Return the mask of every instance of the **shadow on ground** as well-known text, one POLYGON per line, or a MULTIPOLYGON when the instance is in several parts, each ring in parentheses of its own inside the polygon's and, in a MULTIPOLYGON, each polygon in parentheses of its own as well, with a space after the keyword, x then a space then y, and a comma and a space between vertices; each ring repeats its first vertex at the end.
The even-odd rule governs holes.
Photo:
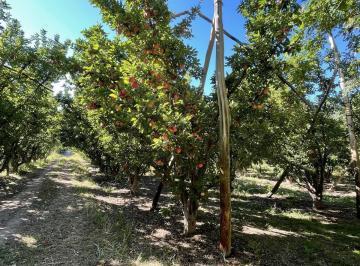
POLYGON ((341 197, 337 194, 327 194, 325 198, 327 209, 320 211, 311 210, 311 202, 306 193, 291 184, 285 185, 274 198, 268 199, 266 195, 274 181, 267 179, 263 182, 257 182, 256 178, 238 179, 232 199, 233 213, 233 237, 234 255, 225 261, 217 249, 219 234, 218 220, 219 210, 218 194, 214 191, 210 192, 208 198, 201 203, 198 219, 198 229, 192 237, 182 237, 182 214, 178 202, 166 188, 160 199, 158 212, 149 212, 152 198, 158 184, 155 177, 144 177, 141 181, 142 187, 137 196, 132 197, 125 181, 121 180, 115 184, 110 182, 93 171, 90 175, 86 166, 70 159, 63 160, 48 176, 49 183, 39 194, 40 201, 34 202, 32 206, 36 219, 29 218, 30 224, 21 228, 10 244, 0 248, 0 261, 29 265, 34 264, 47 265, 49 256, 56 262, 70 262, 74 265, 219 265, 225 264, 234 265, 360 265, 360 223, 354 219, 352 196, 341 197), (65 215, 66 219, 60 220, 65 215))
MULTIPOLYGON (((242 265, 246 264, 261 265, 358 265, 360 261, 360 223, 354 217, 352 196, 339 198, 327 195, 326 209, 321 211, 313 211, 312 203, 307 193, 289 185, 279 191, 279 196, 270 199, 265 196, 269 193, 268 184, 258 184, 254 187, 254 180, 239 179, 232 201, 233 207, 233 237, 234 255, 226 260, 226 264, 242 265)), ((131 230, 131 236, 128 242, 128 255, 133 259, 140 258, 145 261, 155 259, 167 264, 176 263, 194 265, 208 265, 221 264, 225 262, 217 248, 219 236, 218 218, 219 212, 218 194, 213 190, 207 199, 202 202, 198 218, 198 227, 195 235, 188 237, 182 236, 182 214, 178 203, 168 190, 161 196, 159 212, 149 212, 152 197, 158 184, 155 177, 144 177, 142 181, 142 187, 136 197, 131 196, 125 182, 117 182, 117 189, 107 193, 102 189, 91 189, 82 192, 92 194, 92 199, 98 203, 102 210, 111 210, 112 215, 121 214, 131 230)), ((110 185, 102 182, 103 189, 110 185)))

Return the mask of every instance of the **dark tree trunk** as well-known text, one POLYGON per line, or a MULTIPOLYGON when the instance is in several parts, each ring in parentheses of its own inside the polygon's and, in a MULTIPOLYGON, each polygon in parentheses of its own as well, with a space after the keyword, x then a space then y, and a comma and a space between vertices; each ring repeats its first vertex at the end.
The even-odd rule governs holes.
POLYGON ((8 162, 6 165, 6 176, 9 176, 10 174, 10 167, 8 162))
POLYGON ((322 194, 316 194, 309 192, 310 195, 312 199, 312 207, 317 210, 323 209, 324 207, 323 203, 322 202, 322 194))
POLYGON ((277 182, 271 191, 270 195, 267 197, 271 198, 278 190, 283 181, 285 180, 288 175, 289 171, 289 168, 286 168, 282 173, 279 178, 277 182))
POLYGON ((320 176, 318 176, 318 172, 314 173, 310 172, 306 172, 306 176, 307 180, 305 181, 307 190, 309 194, 312 199, 313 207, 315 209, 323 209, 324 207, 322 202, 323 186, 324 178, 320 176), (312 185, 309 181, 310 180, 315 180, 316 179, 319 181, 315 182, 314 181, 312 185))
POLYGON ((13 162, 12 165, 13 172, 18 173, 19 167, 21 165, 15 162, 13 162))
POLYGON ((151 210, 150 208, 150 211, 155 211, 158 205, 158 204, 160 197, 163 187, 164 184, 163 181, 160 181, 159 186, 158 184, 157 190, 153 198, 151 210))
POLYGON ((136 195, 138 191, 138 176, 136 175, 129 175, 129 185, 130 191, 132 195, 136 195))

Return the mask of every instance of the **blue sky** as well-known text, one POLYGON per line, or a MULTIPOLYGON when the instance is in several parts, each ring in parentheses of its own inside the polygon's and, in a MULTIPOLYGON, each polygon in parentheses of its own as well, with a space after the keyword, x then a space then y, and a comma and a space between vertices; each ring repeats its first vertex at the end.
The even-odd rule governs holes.
MULTIPOLYGON (((12 8, 11 12, 13 17, 19 20, 26 34, 31 35, 40 31, 40 29, 45 29, 50 36, 59 34, 62 40, 67 39, 75 40, 81 36, 81 31, 84 29, 101 22, 101 17, 97 8, 93 7, 88 0, 7 0, 12 8)), ((231 1, 224 1, 224 26, 226 30, 241 40, 245 40, 244 22, 240 15, 237 14, 236 10, 241 0, 233 0, 231 1)), ((187 42, 197 49, 199 53, 199 60, 203 62, 209 39, 210 33, 210 24, 198 18, 193 25, 193 31, 194 37, 187 42)), ((174 13, 186 10, 199 3, 199 0, 168 0, 169 6, 174 13)), ((207 16, 212 17, 213 11, 213 0, 202 0, 202 12, 207 16)), ((209 77, 214 73, 215 65, 214 57, 213 55, 206 86, 206 91, 208 94, 211 90, 209 77)), ((225 37, 225 55, 231 55, 234 42, 225 37)), ((58 90, 58 84, 56 90, 58 90)))

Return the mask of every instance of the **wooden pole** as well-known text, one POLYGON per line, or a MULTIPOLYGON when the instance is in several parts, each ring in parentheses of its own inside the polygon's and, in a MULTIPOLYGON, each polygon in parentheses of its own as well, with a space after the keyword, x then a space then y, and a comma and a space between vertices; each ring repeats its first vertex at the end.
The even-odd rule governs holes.
POLYGON ((206 81, 206 79, 210 62, 213 49, 215 41, 215 35, 214 24, 213 22, 211 30, 210 39, 205 59, 203 68, 202 73, 200 84, 199 94, 201 95, 204 93, 204 89, 206 81))
POLYGON ((216 44, 216 83, 219 111, 219 119, 220 129, 219 146, 220 156, 219 160, 220 174, 220 247, 225 257, 229 256, 231 253, 231 199, 230 176, 230 113, 227 95, 227 90, 225 85, 224 62, 224 36, 222 20, 222 0, 214 0, 214 15, 216 44))

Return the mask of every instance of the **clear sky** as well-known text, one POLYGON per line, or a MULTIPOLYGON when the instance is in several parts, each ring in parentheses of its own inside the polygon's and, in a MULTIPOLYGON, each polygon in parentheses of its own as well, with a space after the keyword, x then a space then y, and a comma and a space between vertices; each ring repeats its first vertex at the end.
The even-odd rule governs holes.
MULTIPOLYGON (((42 29, 46 30, 50 36, 59 34, 62 40, 67 39, 75 40, 81 36, 81 31, 84 29, 101 22, 101 17, 97 8, 93 7, 88 0, 7 0, 12 9, 11 12, 13 17, 19 20, 26 34, 31 35, 38 32, 42 29)), ((230 1, 224 1, 223 14, 224 12, 224 28, 243 42, 245 39, 244 21, 236 11, 241 0, 232 0, 230 1)), ((193 25, 193 31, 194 37, 187 42, 197 49, 199 53, 199 58, 202 63, 204 60, 205 54, 209 40, 211 25, 201 19, 197 19, 193 25)), ((175 13, 186 10, 193 6, 198 4, 200 0, 168 0, 170 10, 175 13)), ((207 16, 212 17, 213 11, 213 0, 202 0, 202 12, 207 16)), ((215 65, 214 56, 213 55, 206 86, 206 93, 211 92, 210 77, 214 73, 215 65)), ((231 55, 234 42, 225 37, 225 55, 231 55)), ((59 89, 59 85, 57 85, 56 91, 59 89)))

